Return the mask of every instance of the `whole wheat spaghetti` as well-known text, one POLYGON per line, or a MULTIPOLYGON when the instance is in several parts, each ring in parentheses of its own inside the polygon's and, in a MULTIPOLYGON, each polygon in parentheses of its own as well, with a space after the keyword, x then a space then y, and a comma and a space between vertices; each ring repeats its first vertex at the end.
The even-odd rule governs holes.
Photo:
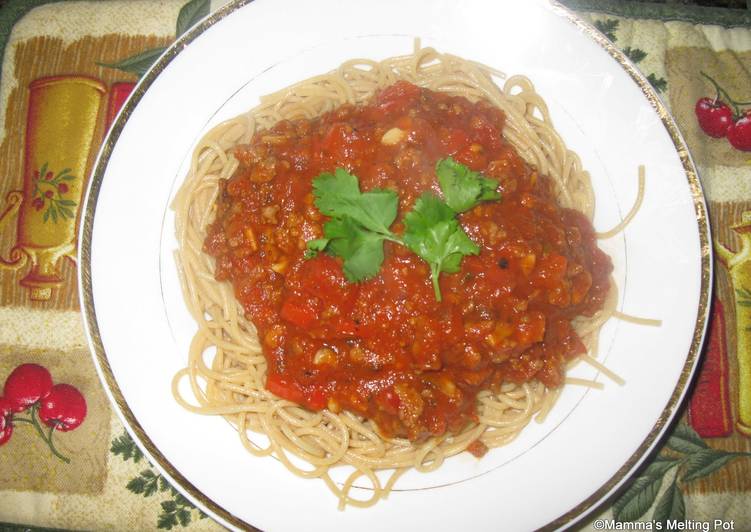
MULTIPOLYGON (((365 103, 375 92, 401 80, 442 93, 463 96, 472 101, 484 100, 503 111, 506 117, 504 137, 531 167, 554 180, 558 203, 593 218, 594 197, 589 177, 576 154, 568 150, 551 123, 547 107, 528 79, 520 76, 507 78, 500 89, 492 79, 503 75, 487 66, 419 46, 415 53, 378 62, 361 59, 346 62, 335 71, 305 81, 261 99, 260 105, 246 114, 219 125, 202 138, 194 152, 189 173, 174 202, 179 247, 176 256, 187 306, 199 327, 191 345, 187 366, 173 378, 173 394, 183 407, 197 413, 223 416, 237 428, 241 443, 255 456, 275 455, 291 472, 306 478, 320 478, 339 497, 340 505, 368 506, 387 496, 399 476, 410 468, 426 472, 440 467, 444 460, 478 442, 492 449, 510 442, 537 415, 544 417, 557 397, 560 389, 549 389, 537 380, 521 384, 502 383, 498 392, 482 391, 477 397, 477 419, 457 434, 449 433, 422 441, 384 437, 375 423, 345 410, 335 413, 327 409, 315 412, 272 395, 266 388, 267 364, 255 326, 246 319, 229 283, 215 281, 215 260, 203 251, 207 226, 214 220, 220 181, 233 175, 239 164, 232 150, 282 120, 318 117, 343 105, 365 103), (355 498, 350 491, 355 483, 373 488, 366 500, 355 498), (343 485, 333 482, 330 471, 336 466, 350 471, 343 485), (193 398, 184 398, 180 384, 185 378, 190 384, 193 398)), ((614 287, 603 308, 591 318, 579 318, 574 325, 587 346, 594 346, 600 326, 612 315, 617 300, 614 287)))

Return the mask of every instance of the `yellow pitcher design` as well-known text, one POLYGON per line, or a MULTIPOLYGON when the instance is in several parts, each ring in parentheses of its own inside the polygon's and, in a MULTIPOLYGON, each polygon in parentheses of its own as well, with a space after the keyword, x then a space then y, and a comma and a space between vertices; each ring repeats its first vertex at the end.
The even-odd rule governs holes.
POLYGON ((734 253, 716 240, 715 247, 719 259, 729 272, 734 293, 736 322, 738 373, 738 388, 739 392, 737 429, 744 435, 751 436, 751 211, 742 212, 742 222, 732 227, 741 240, 741 248, 738 252, 734 253))
POLYGON ((53 289, 62 283, 59 260, 66 255, 75 261, 77 225, 83 191, 86 179, 87 163, 97 124, 100 106, 106 88, 99 80, 81 76, 56 76, 36 80, 30 84, 23 176, 23 192, 13 191, 7 196, 7 206, 0 219, 0 227, 18 213, 17 243, 10 253, 10 259, 0 259, 2 267, 18 269, 30 260, 32 268, 20 283, 30 289, 31 300, 48 300, 53 289))

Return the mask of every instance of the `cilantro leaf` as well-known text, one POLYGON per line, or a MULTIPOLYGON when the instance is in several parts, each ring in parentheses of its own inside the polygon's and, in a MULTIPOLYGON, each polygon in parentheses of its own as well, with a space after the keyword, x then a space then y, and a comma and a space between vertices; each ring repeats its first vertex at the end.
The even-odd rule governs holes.
POLYGON ((304 259, 309 259, 313 258, 320 252, 324 251, 330 242, 330 238, 321 238, 317 239, 311 240, 306 243, 307 248, 304 254, 304 259))
POLYGON ((413 208, 404 218, 405 231, 403 237, 404 243, 415 253, 428 263, 431 268, 431 276, 437 302, 442 300, 438 279, 441 272, 452 273, 459 271, 460 264, 463 257, 467 255, 477 255, 481 249, 472 241, 460 226, 455 216, 455 211, 438 197, 431 193, 425 193, 418 198, 413 208))
POLYGON ((324 234, 328 240, 327 248, 331 253, 344 259, 343 266, 343 271, 348 281, 353 282, 361 281, 376 276, 384 260, 383 242, 386 236, 368 230, 348 216, 329 220, 324 226, 324 234))
POLYGON ((324 225, 324 237, 307 242, 306 258, 312 258, 319 252, 325 250, 344 259, 343 270, 348 281, 357 282, 373 277, 378 273, 384 259, 383 241, 387 239, 400 242, 399 238, 388 229, 397 216, 398 206, 398 196, 394 191, 378 189, 363 193, 360 190, 358 178, 341 168, 337 168, 334 173, 322 173, 312 181, 316 205, 320 212, 333 218, 324 225))
POLYGON ((451 158, 438 160, 436 171, 441 189, 444 195, 446 204, 456 213, 464 212, 474 207, 481 201, 489 201, 501 199, 501 195, 497 191, 498 181, 484 177, 478 172, 472 171, 466 166, 455 161, 451 158))
POLYGON ((389 228, 396 218, 398 207, 398 196, 394 191, 377 189, 363 193, 360 190, 357 177, 338 167, 333 174, 325 173, 318 176, 313 182, 313 188, 315 199, 315 204, 322 214, 333 217, 339 217, 348 216, 368 230, 384 234, 391 234, 389 228))
POLYGON ((398 195, 393 191, 376 189, 364 193, 360 190, 358 178, 340 167, 332 173, 322 173, 312 181, 315 204, 321 213, 331 218, 323 227, 323 237, 308 241, 304 258, 312 258, 323 250, 343 259, 343 271, 347 280, 351 282, 363 281, 377 275, 384 260, 384 240, 406 246, 429 264, 436 300, 441 301, 439 274, 459 272, 463 256, 479 254, 480 249, 463 230, 457 219, 457 214, 471 209, 480 202, 500 199, 497 180, 486 178, 449 158, 437 162, 436 171, 445 201, 432 193, 425 193, 417 199, 413 208, 404 218, 405 233, 400 237, 389 229, 396 218, 398 210, 398 195))

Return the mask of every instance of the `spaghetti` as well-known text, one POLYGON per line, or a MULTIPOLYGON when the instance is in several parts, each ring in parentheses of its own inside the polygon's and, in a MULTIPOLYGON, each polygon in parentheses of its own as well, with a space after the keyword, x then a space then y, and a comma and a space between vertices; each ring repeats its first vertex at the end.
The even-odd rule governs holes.
MULTIPOLYGON (((247 114, 217 126, 200 141, 194 153, 190 171, 174 202, 179 247, 176 256, 187 306, 199 327, 191 345, 187 367, 174 376, 172 387, 177 401, 185 408, 196 413, 224 416, 236 427, 242 443, 253 456, 275 455, 291 472, 306 478, 321 478, 338 497, 341 505, 368 506, 387 496, 400 474, 411 468, 424 472, 436 470, 446 458, 469 449, 476 454, 512 441, 534 416, 545 417, 561 391, 536 381, 519 384, 504 382, 497 391, 483 390, 476 397, 476 420, 457 433, 450 432, 421 441, 384 435, 376 423, 346 410, 335 413, 329 409, 311 411, 266 390, 267 364, 256 329, 246 316, 229 283, 215 281, 215 260, 204 252, 207 227, 214 221, 221 181, 230 178, 240 165, 232 150, 283 120, 318 117, 347 104, 362 104, 378 91, 401 80, 442 93, 488 102, 505 113, 504 137, 531 167, 553 180, 558 203, 584 214, 590 221, 594 210, 594 197, 589 177, 576 154, 568 150, 551 123, 546 105, 527 78, 516 76, 507 79, 501 90, 492 79, 501 74, 485 66, 428 48, 417 49, 414 54, 380 61, 352 60, 332 72, 300 83, 262 99, 260 105, 247 114), (355 499, 350 490, 358 478, 365 477, 373 491, 368 500, 355 499), (331 467, 349 467, 348 479, 341 486, 331 479, 331 467), (188 379, 196 405, 182 396, 181 380, 188 379), (389 471, 386 483, 375 473, 389 471)), ((577 318, 573 325, 591 352, 601 325, 614 313, 616 293, 612 287, 603 308, 588 318, 577 318)), ((274 143, 272 134, 265 141, 274 143)))

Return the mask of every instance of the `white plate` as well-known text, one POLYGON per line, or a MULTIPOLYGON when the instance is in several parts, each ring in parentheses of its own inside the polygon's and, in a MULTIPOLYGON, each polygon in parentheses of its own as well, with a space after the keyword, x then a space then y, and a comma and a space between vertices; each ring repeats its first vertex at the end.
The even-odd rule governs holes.
MULTIPOLYGON (((147 455, 186 495, 226 526, 270 530, 464 530, 509 530, 564 526, 581 519, 626 480, 653 448, 678 409, 696 365, 707 318, 711 261, 706 210, 695 170, 672 119, 643 76, 596 31, 559 6, 550 2, 418 1, 257 0, 230 4, 186 34, 160 59, 135 90, 104 145, 91 180, 81 232, 80 286, 89 340, 102 381, 123 422, 147 455), (614 261, 622 311, 664 320, 661 328, 649 328, 612 320, 602 331, 600 357, 628 383, 621 387, 607 381, 603 392, 568 387, 545 423, 530 425, 516 441, 477 460, 466 454, 454 457, 435 473, 407 473, 391 496, 370 509, 337 511, 337 502, 321 481, 298 479, 272 458, 254 458, 244 451, 232 428, 220 418, 197 416, 182 410, 171 397, 170 380, 186 361, 188 344, 195 328, 182 302, 173 259, 173 216, 167 205, 185 174, 194 143, 215 123, 254 107, 259 96, 335 67, 349 57, 383 58, 410 52, 416 36, 423 44, 531 78, 547 102, 558 130, 592 173, 597 202, 595 227, 605 230, 620 221, 635 200, 637 165, 647 166, 646 199, 637 217, 620 237, 601 242, 614 261)), ((579 367, 576 374, 602 379, 593 370, 579 367)))

